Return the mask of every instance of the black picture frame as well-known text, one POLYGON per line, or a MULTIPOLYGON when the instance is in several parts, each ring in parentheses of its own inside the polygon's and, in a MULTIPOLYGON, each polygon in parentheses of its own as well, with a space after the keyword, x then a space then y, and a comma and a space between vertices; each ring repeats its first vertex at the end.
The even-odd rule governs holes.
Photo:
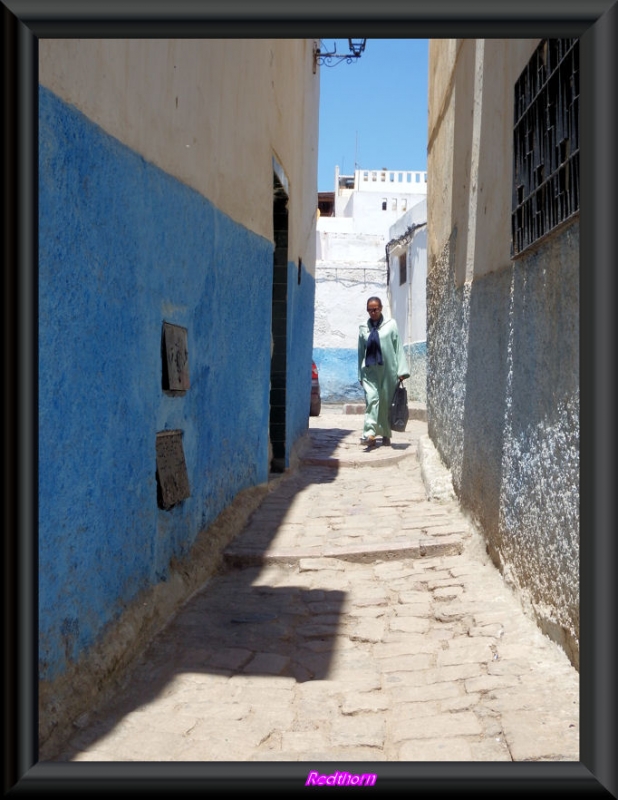
MULTIPOLYGON (((616 632, 615 421, 615 288, 617 212, 616 126, 618 10, 615 0, 406 0, 357 0, 352 4, 341 0, 224 0, 3 0, 4 149, 5 455, 4 629, 5 633, 4 790, 7 795, 22 796, 131 793, 177 796, 239 790, 288 793, 303 787, 309 770, 321 765, 301 763, 38 763, 37 758, 37 295, 37 52, 40 38, 174 38, 339 37, 356 36, 394 38, 509 38, 580 37, 582 66, 581 149, 581 698, 581 759, 579 763, 379 763, 370 769, 379 775, 379 789, 420 797, 434 795, 520 796, 527 792, 586 797, 616 797, 616 632)), ((358 772, 358 763, 337 767, 358 772)))

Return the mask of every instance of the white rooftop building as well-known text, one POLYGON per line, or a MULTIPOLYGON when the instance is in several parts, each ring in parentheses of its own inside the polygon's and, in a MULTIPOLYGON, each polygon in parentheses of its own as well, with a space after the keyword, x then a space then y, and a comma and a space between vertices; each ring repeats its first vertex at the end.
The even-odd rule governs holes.
POLYGON ((426 202, 427 173, 422 171, 380 170, 355 170, 354 175, 341 175, 338 166, 335 170, 334 192, 319 193, 318 201, 320 214, 317 223, 316 262, 316 303, 314 325, 314 360, 319 370, 323 401, 328 402, 346 402, 363 400, 363 393, 357 379, 357 349, 358 327, 366 318, 366 299, 373 294, 381 297, 386 315, 391 316, 389 300, 387 246, 392 237, 392 227, 414 207, 426 202))
POLYGON ((334 199, 331 216, 321 215, 318 224, 318 229, 327 232, 335 231, 358 232, 365 234, 382 234, 413 206, 427 197, 427 173, 421 171, 371 170, 355 170, 354 175, 341 175, 337 166, 335 170, 334 199))

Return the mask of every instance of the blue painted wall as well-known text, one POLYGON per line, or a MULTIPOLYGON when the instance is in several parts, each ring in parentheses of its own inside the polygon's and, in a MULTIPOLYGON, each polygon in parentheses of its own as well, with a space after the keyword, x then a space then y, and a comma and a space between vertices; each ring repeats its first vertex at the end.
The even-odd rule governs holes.
MULTIPOLYGON (((357 349, 331 348, 317 348, 313 348, 313 358, 318 368, 322 400, 325 403, 352 403, 365 402, 364 393, 358 381, 357 349)), ((410 378, 406 383, 409 400, 424 403, 426 399, 426 342, 419 342, 404 346, 410 369, 410 378)))
MULTIPOLYGON (((208 200, 144 160, 40 86, 39 217, 39 537, 40 671, 42 679, 53 679, 95 641, 106 625, 117 618, 141 590, 167 579, 171 559, 185 557, 201 529, 209 525, 241 489, 268 480, 270 345, 273 245, 222 214, 208 200), (155 444, 158 430, 181 429, 192 496, 166 512, 157 507, 155 444), (161 334, 164 320, 188 328, 190 387, 185 396, 168 396, 162 391, 161 334)), ((290 298, 289 341, 288 442, 307 425, 310 376, 303 371, 311 355, 314 280, 305 274, 290 298)))
POLYGON ((315 293, 315 279, 301 264, 300 275, 298 265, 288 262, 288 284, 287 353, 286 426, 286 466, 290 466, 290 455, 295 442, 307 433, 310 407, 312 346, 314 321, 315 293))
POLYGON ((358 380, 358 359, 357 348, 317 348, 313 348, 313 358, 318 369, 322 399, 324 403, 364 402, 364 392, 358 380))

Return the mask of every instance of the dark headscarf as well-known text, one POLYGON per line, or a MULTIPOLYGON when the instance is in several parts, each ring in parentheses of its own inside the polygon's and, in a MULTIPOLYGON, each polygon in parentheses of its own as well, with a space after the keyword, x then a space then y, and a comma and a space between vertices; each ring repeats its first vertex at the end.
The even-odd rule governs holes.
POLYGON ((382 320, 382 315, 378 321, 369 320, 370 333, 367 341, 365 359, 365 364, 368 366, 379 364, 377 365, 383 365, 383 360, 378 329, 379 324, 382 320))

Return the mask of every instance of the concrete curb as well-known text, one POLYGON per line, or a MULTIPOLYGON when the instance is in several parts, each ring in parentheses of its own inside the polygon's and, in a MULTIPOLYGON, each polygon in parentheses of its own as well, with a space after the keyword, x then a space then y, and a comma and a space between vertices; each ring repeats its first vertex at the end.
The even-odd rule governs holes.
MULTIPOLYGON (((426 404, 418 402, 412 402, 408 404, 409 414, 409 418, 419 420, 426 422, 427 420, 426 404)), ((350 414, 364 414, 365 410, 365 403, 345 403, 342 407, 342 413, 347 415, 350 414)))
POLYGON ((425 487, 428 499, 440 502, 456 499, 451 472, 443 463, 429 436, 425 434, 419 437, 417 451, 421 472, 422 479, 425 487))
POLYGON ((286 565, 292 567, 300 566, 302 561, 320 559, 330 559, 355 563, 373 563, 377 558, 381 561, 413 558, 436 557, 462 554, 464 545, 464 536, 457 534, 436 537, 422 536, 407 542, 397 542, 374 544, 351 545, 326 549, 320 552, 298 549, 282 549, 265 552, 262 550, 250 548, 242 549, 227 549, 224 554, 225 567, 239 569, 270 564, 286 565))
POLYGON ((300 461, 303 465, 318 466, 324 466, 334 468, 346 467, 359 468, 357 467, 372 466, 377 467, 384 466, 388 466, 403 460, 414 453, 413 448, 409 448, 402 452, 393 453, 392 450, 387 454, 378 454, 380 447, 377 447, 375 453, 371 452, 367 458, 357 457, 343 458, 327 457, 323 458, 314 456, 301 457, 300 461), (368 457, 372 457, 369 465, 368 457))

